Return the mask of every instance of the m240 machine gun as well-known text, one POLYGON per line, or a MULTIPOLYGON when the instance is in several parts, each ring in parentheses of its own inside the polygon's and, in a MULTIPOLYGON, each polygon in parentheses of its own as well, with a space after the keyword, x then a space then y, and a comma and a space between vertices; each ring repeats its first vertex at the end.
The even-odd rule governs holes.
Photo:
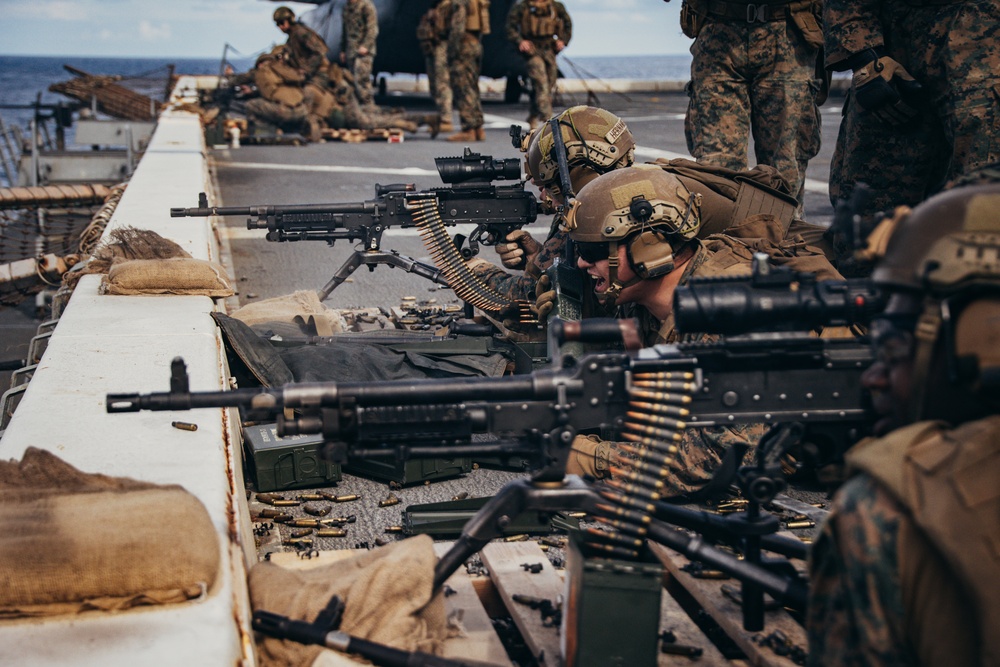
MULTIPOLYGON (((608 529, 587 532, 587 543, 595 552, 622 557, 636 557, 647 537, 729 573, 744 582, 744 626, 752 630, 763 626, 763 592, 794 607, 804 608, 806 586, 796 576, 761 566, 760 548, 801 556, 802 544, 776 536, 777 519, 755 509, 744 516, 739 532, 717 517, 679 508, 662 501, 659 489, 685 430, 755 422, 774 425, 757 466, 740 477, 746 493, 759 506, 782 489, 777 458, 799 439, 839 446, 857 441, 869 419, 860 374, 872 361, 868 344, 851 339, 823 339, 805 334, 772 332, 732 338, 714 343, 659 346, 647 349, 563 357, 552 367, 521 376, 371 383, 319 383, 287 385, 279 389, 244 389, 220 392, 190 392, 184 361, 174 359, 169 393, 107 395, 108 412, 240 407, 250 419, 277 419, 279 435, 323 434, 325 456, 338 463, 354 457, 437 457, 475 454, 523 456, 531 462, 530 477, 510 483, 467 523, 460 538, 435 568, 435 586, 439 586, 470 556, 502 532, 503 526, 526 510, 544 514, 579 508, 597 517, 608 529), (599 490, 564 469, 576 433, 608 429, 634 444, 630 458, 617 461, 616 479, 599 490), (705 533, 737 533, 750 557, 744 562, 707 544, 707 540, 676 532, 673 524, 705 533), (498 442, 473 442, 476 432, 498 435, 498 442)), ((555 341, 639 341, 633 321, 592 319, 576 323, 552 321, 548 330, 555 341)))
POLYGON ((171 217, 247 216, 247 229, 265 229, 267 240, 279 242, 324 241, 332 245, 338 240, 359 241, 359 247, 318 293, 322 301, 361 265, 371 268, 381 264, 397 267, 450 287, 466 302, 487 311, 503 311, 511 306, 511 302, 490 289, 468 269, 464 259, 479 252, 479 245, 493 245, 503 240, 509 232, 535 221, 539 212, 539 203, 533 193, 524 190, 524 184, 494 185, 493 180, 521 180, 520 160, 514 159, 496 159, 465 149, 464 156, 436 158, 435 162, 442 181, 451 186, 419 191, 411 184, 375 185, 376 198, 361 202, 312 204, 268 205, 241 207, 210 207, 203 192, 197 208, 171 208, 171 217), (391 227, 417 228, 437 266, 381 249, 383 233, 391 227), (476 225, 465 250, 460 250, 449 236, 445 227, 459 224, 476 225))

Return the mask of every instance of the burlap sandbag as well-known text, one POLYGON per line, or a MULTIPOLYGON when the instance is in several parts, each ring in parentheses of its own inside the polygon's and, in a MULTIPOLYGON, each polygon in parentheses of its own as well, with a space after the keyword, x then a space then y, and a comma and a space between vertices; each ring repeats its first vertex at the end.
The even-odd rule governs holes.
POLYGON ((138 259, 164 259, 178 257, 188 258, 192 256, 173 241, 165 238, 153 231, 131 227, 113 229, 94 251, 89 260, 78 268, 64 274, 63 281, 73 287, 83 275, 107 273, 111 266, 116 262, 138 259))
MULTIPOLYGON (((344 615, 339 629, 353 636, 405 650, 439 653, 448 633, 443 594, 432 596, 433 573, 437 561, 430 536, 421 535, 364 553, 352 559, 305 570, 290 570, 271 563, 260 563, 252 569, 249 579, 252 606, 256 610, 264 610, 311 622, 335 594, 345 601, 344 615)), ((310 665, 323 648, 265 637, 259 646, 258 656, 262 665, 310 665)))
POLYGON ((346 324, 339 312, 324 305, 319 299, 316 291, 302 290, 289 295, 268 299, 247 305, 234 312, 230 316, 241 321, 250 326, 272 322, 282 322, 310 328, 315 330, 317 336, 328 336, 346 331, 346 324))
POLYGON ((173 258, 150 260, 142 259, 113 263, 103 283, 102 290, 105 294, 118 295, 162 294, 197 295, 216 297, 230 296, 234 293, 224 267, 213 262, 191 258, 173 258))
POLYGON ((84 473, 46 451, 29 447, 21 461, 0 462, 0 503, 5 509, 0 515, 0 618, 9 618, 73 614, 95 609, 120 610, 142 605, 154 605, 181 602, 202 596, 215 583, 220 563, 219 539, 207 511, 199 500, 179 486, 160 486, 131 479, 84 473))

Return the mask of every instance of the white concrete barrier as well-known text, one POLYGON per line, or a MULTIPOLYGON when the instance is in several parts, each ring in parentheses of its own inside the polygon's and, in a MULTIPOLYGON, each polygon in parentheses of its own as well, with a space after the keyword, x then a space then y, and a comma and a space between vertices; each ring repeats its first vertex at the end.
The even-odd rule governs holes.
MULTIPOLYGON (((218 580, 202 599, 184 604, 144 608, 118 613, 91 612, 72 617, 43 620, 0 622, 0 664, 29 666, 79 664, 131 667, 135 665, 236 665, 254 662, 246 585, 248 521, 237 520, 246 507, 238 446, 239 422, 224 410, 169 413, 106 414, 106 393, 167 391, 170 359, 181 355, 188 363, 192 390, 219 390, 225 387, 229 375, 221 338, 210 315, 218 306, 211 298, 191 296, 110 296, 98 294, 100 276, 86 276, 80 281, 53 334, 29 386, 0 442, 0 456, 19 459, 29 445, 48 450, 84 471, 182 486, 204 502, 219 537, 221 558, 218 580), (195 433, 171 428, 172 420, 198 423, 195 433)), ((194 257, 219 261, 219 250, 208 218, 169 218, 170 206, 192 206, 201 191, 212 193, 201 123, 195 114, 169 110, 161 116, 149 146, 109 224, 108 230, 125 226, 150 229, 180 244, 194 257)), ((194 82, 181 80, 178 91, 194 90, 194 82)), ((94 522, 115 520, 109 516, 93 518, 94 522)))

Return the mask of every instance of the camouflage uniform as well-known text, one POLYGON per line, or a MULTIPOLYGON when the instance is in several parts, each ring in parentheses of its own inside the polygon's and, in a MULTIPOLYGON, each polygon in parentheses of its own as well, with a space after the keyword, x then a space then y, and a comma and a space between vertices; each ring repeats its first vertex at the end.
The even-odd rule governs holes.
POLYGON ((407 118, 405 114, 386 111, 374 104, 363 107, 357 97, 355 88, 349 72, 332 62, 329 68, 330 87, 336 100, 336 108, 328 121, 330 127, 368 130, 380 128, 399 128, 416 132, 416 123, 407 118))
POLYGON ((997 614, 995 586, 1000 567, 991 543, 996 540, 998 502, 995 487, 1000 419, 995 416, 947 429, 939 422, 917 422, 879 439, 864 440, 847 453, 847 461, 858 474, 840 488, 810 555, 810 596, 806 625, 810 637, 810 665, 996 665, 998 646, 992 621, 997 614))
MULTIPOLYGON (((754 448, 767 429, 763 424, 736 425, 686 430, 682 441, 676 444, 678 451, 671 469, 674 474, 664 479, 663 497, 672 497, 693 494, 706 485, 721 464, 726 452, 736 443, 749 444, 751 448, 744 460, 752 460, 754 448)), ((684 285, 694 277, 704 277, 750 273, 749 263, 724 250, 718 253, 710 248, 716 243, 710 239, 707 246, 699 241, 695 255, 685 267, 679 284, 684 285)), ((644 345, 679 342, 682 338, 675 330, 672 316, 661 322, 640 306, 626 304, 621 310, 621 317, 638 317, 644 345)), ((585 454, 575 457, 585 473, 600 474, 601 462, 585 454)), ((684 337, 684 342, 709 342, 713 336, 700 335, 684 337)), ((609 443, 614 450, 620 445, 632 443, 609 443)), ((579 450, 581 443, 574 442, 574 449, 579 450)), ((592 440, 598 447, 598 441, 592 440)))
POLYGON ((527 75, 532 83, 533 91, 528 120, 533 123, 543 122, 553 116, 552 97, 556 85, 558 70, 556 59, 556 39, 568 45, 572 36, 572 21, 563 4, 552 0, 523 0, 513 6, 509 12, 506 27, 507 39, 517 47, 523 41, 527 40, 533 44, 534 50, 529 54, 521 53, 526 60, 527 75))
POLYGON ((454 103, 458 110, 462 130, 472 130, 482 127, 484 123, 479 90, 479 82, 482 60, 481 32, 467 30, 470 0, 452 0, 452 9, 448 40, 448 58, 450 65, 451 84, 454 94, 454 103))
POLYGON ((804 0, 760 5, 741 2, 685 0, 682 10, 682 28, 693 39, 689 103, 685 121, 685 133, 689 151, 697 160, 738 170, 747 169, 747 146, 752 133, 756 163, 774 166, 789 183, 796 198, 802 202, 807 162, 820 151, 821 129, 816 71, 822 37, 817 18, 819 1, 804 0))
POLYGON ((378 34, 378 19, 375 7, 371 0, 347 0, 343 10, 342 20, 343 24, 340 50, 352 75, 358 98, 363 106, 373 104, 373 94, 371 83, 373 63, 376 52, 376 42, 378 34), (367 49, 367 54, 362 55, 358 52, 361 47, 367 49))
POLYGON ((314 31, 300 22, 296 21, 291 23, 286 44, 289 55, 289 63, 304 72, 306 82, 322 86, 326 84, 326 72, 328 64, 327 56, 328 48, 323 39, 314 31))
POLYGON ((900 205, 914 205, 940 189, 946 181, 1000 160, 1000 74, 1000 5, 994 0, 956 0, 952 2, 920 2, 916 0, 825 0, 823 13, 826 26, 826 64, 834 71, 849 69, 848 56, 868 48, 897 60, 923 87, 922 96, 927 102, 918 117, 905 126, 894 127, 858 110, 852 94, 848 95, 830 173, 830 200, 849 197, 856 182, 869 184, 875 192, 866 213, 871 214, 900 205))
POLYGON ((277 51, 259 57, 253 71, 253 79, 261 97, 251 99, 246 102, 245 109, 250 120, 271 124, 283 130, 292 131, 299 131, 309 112, 309 106, 302 88, 304 77, 302 71, 291 66, 285 59, 283 47, 279 47, 277 51))
POLYGON ((425 67, 431 95, 442 119, 450 125, 453 108, 453 94, 448 63, 447 25, 450 19, 448 13, 451 6, 451 0, 441 0, 422 17, 417 30, 418 41, 425 56, 425 67))

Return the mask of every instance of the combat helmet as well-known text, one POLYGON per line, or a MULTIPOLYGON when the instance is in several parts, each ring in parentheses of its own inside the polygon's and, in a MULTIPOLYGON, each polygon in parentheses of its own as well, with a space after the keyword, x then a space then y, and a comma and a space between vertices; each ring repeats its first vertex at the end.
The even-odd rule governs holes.
MULTIPOLYGON (((567 154, 567 164, 574 176, 582 170, 601 174, 634 164, 635 139, 621 118, 603 109, 581 105, 569 108, 556 116, 567 154)), ((546 123, 526 138, 521 149, 526 152, 525 167, 527 173, 536 186, 558 191, 558 163, 554 152, 555 142, 550 124, 546 123)), ((573 178, 575 189, 579 190, 581 185, 573 178)))
POLYGON ((273 19, 276 24, 279 24, 285 21, 289 21, 291 22, 295 20, 295 15, 292 9, 285 6, 280 6, 273 12, 273 19))
POLYGON ((583 187, 566 216, 565 227, 583 259, 592 262, 611 258, 609 288, 602 298, 614 301, 621 290, 640 280, 655 278, 670 273, 675 268, 675 253, 696 237, 701 221, 701 195, 692 193, 676 176, 653 165, 641 165, 615 170, 600 176, 583 187), (618 281, 616 268, 619 246, 625 246, 627 259, 637 278, 625 284, 618 281))
POLYGON ((972 404, 989 395, 993 401, 1000 397, 1000 183, 960 187, 937 195, 918 206, 899 222, 871 276, 874 283, 891 295, 884 319, 899 318, 909 310, 910 320, 904 328, 913 330, 913 368, 910 418, 914 421, 930 418, 956 418, 953 396, 972 395, 961 409, 976 409, 972 404), (939 414, 941 404, 949 405, 949 414, 939 414))

